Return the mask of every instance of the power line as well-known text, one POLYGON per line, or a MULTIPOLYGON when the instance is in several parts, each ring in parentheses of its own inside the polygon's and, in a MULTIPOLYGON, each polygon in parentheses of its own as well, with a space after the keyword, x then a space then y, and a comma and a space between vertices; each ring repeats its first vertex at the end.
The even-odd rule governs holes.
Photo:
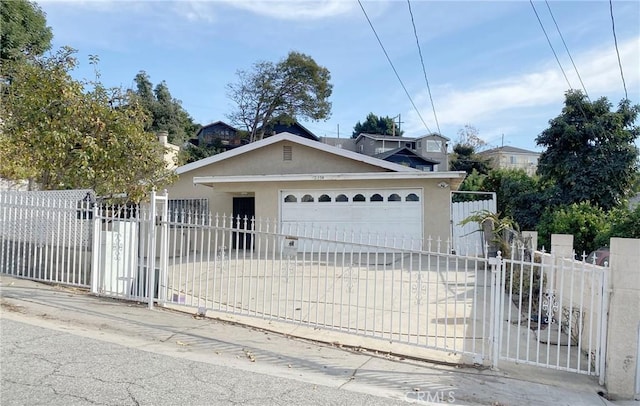
MULTIPOLYGON (((569 87, 569 89, 573 89, 564 70, 556 53, 552 45, 548 35, 540 18, 534 5, 532 0, 529 0, 530 3, 536 16, 542 30, 552 51, 560 69, 569 87)), ((580 104, 578 104, 579 109, 585 119, 585 122, 589 120, 584 110, 580 104)), ((585 95, 589 100, 588 95, 585 95)))
POLYGON ((431 91, 427 75, 419 41, 412 11, 410 0, 407 0, 408 7, 411 18, 411 22, 413 27, 414 34, 416 41, 420 58, 421 63, 424 76, 429 96, 430 101, 432 106, 434 116, 437 128, 438 128, 438 133, 441 134, 439 123, 437 117, 435 106, 433 100, 431 91))
POLYGON ((620 57, 617 41, 617 38, 615 28, 615 22, 613 12, 612 0, 609 0, 611 20, 612 24, 612 28, 614 40, 615 47, 618 61, 620 72, 624 89, 625 95, 625 99, 628 99, 627 89, 620 57))
POLYGON ((549 4, 547 0, 545 0, 548 9, 552 19, 556 27, 558 33, 561 39, 565 49, 570 59, 576 73, 587 98, 590 102, 590 100, 588 93, 580 75, 577 68, 575 63, 570 53, 566 43, 557 23, 554 16, 549 4))
POLYGON ((431 133, 431 131, 420 113, 409 93, 399 75, 389 56, 380 39, 360 0, 357 0, 376 38, 384 53, 396 76, 405 92, 418 116, 429 133, 431 133))
POLYGON ((566 74, 554 49, 548 35, 540 18, 534 5, 532 0, 529 0, 535 14, 549 45, 558 64, 566 81, 569 86, 570 90, 571 89, 573 88, 570 83, 566 74))

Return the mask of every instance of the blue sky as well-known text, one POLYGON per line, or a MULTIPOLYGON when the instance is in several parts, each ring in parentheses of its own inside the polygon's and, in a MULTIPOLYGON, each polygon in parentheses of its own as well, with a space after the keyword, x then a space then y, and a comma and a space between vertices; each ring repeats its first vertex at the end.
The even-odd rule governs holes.
MULTIPOLYGON (((236 81, 236 70, 249 69, 254 62, 266 60, 277 62, 293 50, 308 54, 332 73, 332 116, 326 121, 303 123, 318 136, 350 136, 355 122, 363 120, 369 112, 386 116, 400 115, 405 136, 420 136, 437 130, 406 0, 361 2, 425 123, 419 117, 397 79, 356 0, 296 1, 260 1, 238 0, 198 1, 38 1, 54 34, 54 49, 67 44, 79 51, 80 66, 74 75, 79 78, 94 77, 87 55, 99 55, 101 78, 106 86, 133 87, 133 78, 141 69, 146 71, 155 85, 164 79, 174 97, 182 101, 183 107, 202 125, 225 118, 234 108, 226 93, 226 84, 236 81)), ((412 1, 411 6, 441 133, 455 141, 459 131, 466 123, 478 128, 480 136, 492 146, 507 145, 536 150, 535 137, 548 126, 548 121, 561 113, 565 92, 569 89, 529 1, 412 1)), ((606 97, 615 105, 625 96, 615 49, 608 1, 549 1, 549 5, 590 98, 606 97)), ((640 103, 640 1, 613 1, 618 47, 629 98, 634 103, 640 103)), ((544 0, 533 2, 573 89, 582 88, 544 0)))

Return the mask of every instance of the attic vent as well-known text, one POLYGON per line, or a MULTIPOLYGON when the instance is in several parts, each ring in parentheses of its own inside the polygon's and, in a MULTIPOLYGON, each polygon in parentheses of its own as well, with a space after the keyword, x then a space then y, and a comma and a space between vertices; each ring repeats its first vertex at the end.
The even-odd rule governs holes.
POLYGON ((292 146, 283 146, 283 161, 291 161, 292 159, 292 146))

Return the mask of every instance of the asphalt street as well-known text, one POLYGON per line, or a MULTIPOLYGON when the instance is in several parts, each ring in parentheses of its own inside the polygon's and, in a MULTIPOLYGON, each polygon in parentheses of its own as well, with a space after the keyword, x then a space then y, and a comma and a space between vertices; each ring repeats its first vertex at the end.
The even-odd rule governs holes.
POLYGON ((2 388, 0 401, 2 405, 221 405, 239 404, 248 405, 377 405, 406 404, 402 402, 310 383, 158 354, 7 319, 0 319, 1 336, 2 388))
POLYGON ((412 403, 423 405, 445 403, 500 406, 533 405, 605 405, 610 403, 597 394, 602 390, 595 377, 516 365, 495 370, 479 367, 440 364, 410 359, 365 348, 346 348, 327 331, 315 330, 319 341, 298 338, 236 323, 159 307, 149 310, 146 304, 92 296, 82 289, 43 284, 0 275, 0 405, 197 405, 387 405, 412 403))

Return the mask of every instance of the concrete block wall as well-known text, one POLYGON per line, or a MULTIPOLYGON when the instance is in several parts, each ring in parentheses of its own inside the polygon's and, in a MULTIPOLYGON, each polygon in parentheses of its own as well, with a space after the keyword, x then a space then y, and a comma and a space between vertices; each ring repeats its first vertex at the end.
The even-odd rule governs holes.
POLYGON ((616 400, 627 400, 631 399, 640 400, 640 365, 639 361, 640 349, 640 239, 634 239, 612 238, 610 252, 610 294, 606 357, 605 382, 610 398, 616 400))

